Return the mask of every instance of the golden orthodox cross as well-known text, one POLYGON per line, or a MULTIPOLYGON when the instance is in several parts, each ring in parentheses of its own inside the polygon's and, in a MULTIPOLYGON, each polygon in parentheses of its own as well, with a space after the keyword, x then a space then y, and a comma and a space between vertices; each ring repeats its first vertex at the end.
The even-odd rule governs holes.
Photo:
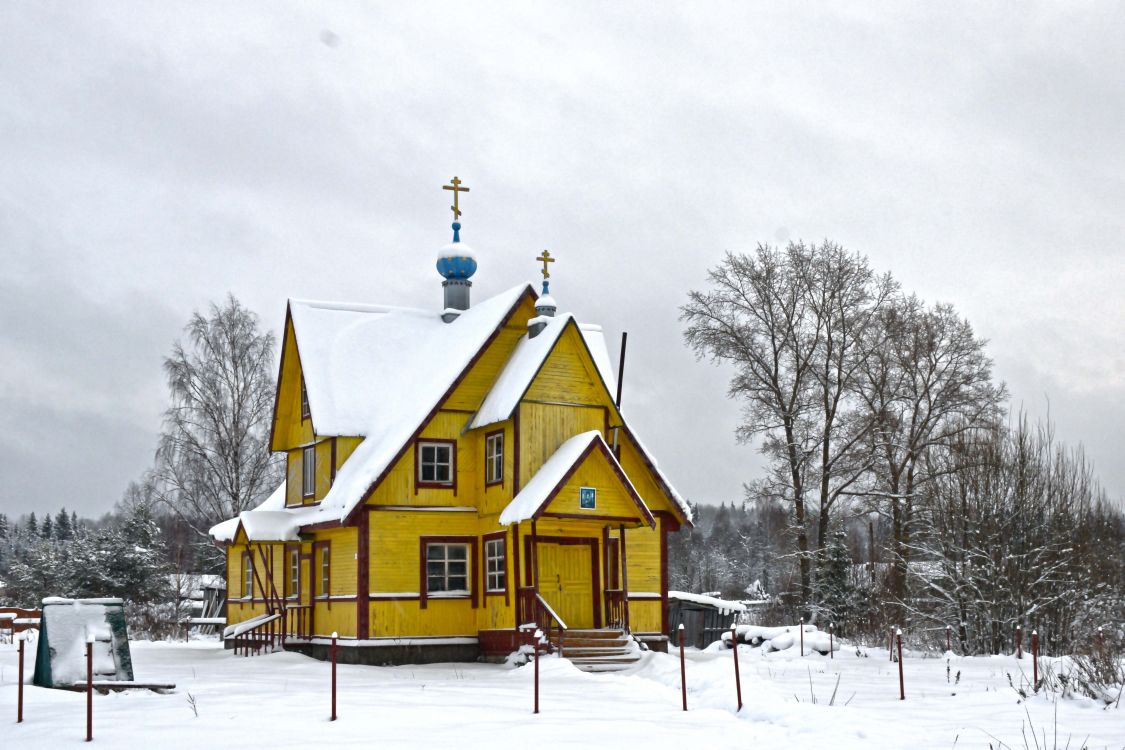
POLYGON ((451 185, 443 186, 443 189, 453 191, 454 198, 451 208, 454 214, 454 221, 459 220, 461 213, 459 209, 458 194, 461 192, 469 192, 470 188, 460 186, 461 182, 458 177, 454 176, 451 181, 451 185))
POLYGON ((543 263, 542 275, 544 279, 548 279, 550 276, 548 264, 556 261, 556 259, 551 257, 548 250, 543 250, 542 255, 535 259, 543 263))

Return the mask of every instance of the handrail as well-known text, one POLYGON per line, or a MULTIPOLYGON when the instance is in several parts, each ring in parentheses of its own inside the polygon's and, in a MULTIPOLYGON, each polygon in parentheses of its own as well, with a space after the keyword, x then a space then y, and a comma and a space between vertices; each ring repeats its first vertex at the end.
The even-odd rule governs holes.
POLYGON ((541 595, 539 592, 535 592, 535 597, 542 607, 544 607, 549 615, 557 622, 561 630, 567 631, 568 627, 562 619, 553 609, 541 595))

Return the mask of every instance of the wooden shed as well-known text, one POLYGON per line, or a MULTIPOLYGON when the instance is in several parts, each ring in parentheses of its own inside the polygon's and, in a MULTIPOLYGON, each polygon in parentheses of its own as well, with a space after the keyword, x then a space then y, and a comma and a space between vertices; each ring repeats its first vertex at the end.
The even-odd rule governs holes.
POLYGON ((722 633, 728 631, 738 616, 746 610, 745 606, 738 602, 728 601, 706 594, 697 594, 675 591, 668 591, 668 620, 670 629, 668 634, 672 645, 678 644, 678 630, 681 623, 684 627, 684 645, 702 649, 721 638, 722 633))

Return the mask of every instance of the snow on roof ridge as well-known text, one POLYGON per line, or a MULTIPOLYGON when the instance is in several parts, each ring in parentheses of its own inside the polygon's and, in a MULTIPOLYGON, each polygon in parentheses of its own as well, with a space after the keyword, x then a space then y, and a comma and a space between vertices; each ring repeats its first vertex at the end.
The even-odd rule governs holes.
POLYGON ((593 443, 600 443, 606 456, 617 468, 624 484, 640 501, 651 521, 651 514, 632 482, 622 468, 599 430, 591 430, 576 435, 563 442, 533 476, 501 513, 499 520, 500 525, 507 525, 532 518, 548 496, 566 476, 577 461, 581 459, 593 443))
POLYGON ((347 312, 374 313, 388 313, 393 312, 416 313, 426 315, 439 315, 440 313, 421 308, 367 303, 357 303, 337 301, 317 300, 298 298, 290 298, 288 303, 323 310, 347 312))

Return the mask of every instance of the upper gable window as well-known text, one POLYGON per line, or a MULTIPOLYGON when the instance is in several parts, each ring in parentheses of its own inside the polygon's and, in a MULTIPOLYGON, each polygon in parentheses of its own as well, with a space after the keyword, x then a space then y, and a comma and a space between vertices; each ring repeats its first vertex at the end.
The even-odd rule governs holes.
POLYGON ((302 495, 306 498, 315 496, 316 484, 315 468, 316 460, 316 451, 315 446, 309 446, 303 449, 302 474, 302 495))
POLYGON ((503 482, 503 457, 504 435, 503 431, 487 434, 485 441, 485 453, 486 461, 485 472, 486 484, 497 484, 503 482))
POLYGON ((455 443, 451 441, 419 441, 416 446, 417 462, 417 480, 419 485, 429 485, 452 486, 454 482, 455 443))
POLYGON ((300 386, 301 408, 301 415, 302 419, 310 418, 310 410, 307 392, 305 382, 302 375, 300 386))

